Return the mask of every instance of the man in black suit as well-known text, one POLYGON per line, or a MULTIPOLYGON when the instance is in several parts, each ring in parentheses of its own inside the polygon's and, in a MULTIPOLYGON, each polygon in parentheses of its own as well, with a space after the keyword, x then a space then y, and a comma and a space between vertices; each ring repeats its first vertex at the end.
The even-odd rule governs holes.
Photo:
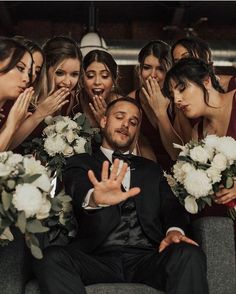
POLYGON ((195 242, 185 235, 188 224, 188 219, 185 211, 171 191, 158 164, 144 158, 128 154, 138 131, 141 119, 141 111, 134 99, 126 97, 111 102, 107 107, 106 114, 101 121, 101 128, 103 132, 103 142, 100 150, 92 155, 80 154, 69 159, 64 175, 65 191, 72 196, 78 223, 78 230, 77 239, 65 247, 50 247, 45 250, 43 259, 35 262, 35 272, 39 282, 42 294, 76 294, 86 293, 84 285, 99 283, 131 282, 138 283, 143 283, 172 294, 208 294, 208 289, 206 275, 206 263, 204 254, 195 242), (120 160, 116 158, 112 164, 113 150, 120 151, 115 154, 120 160))

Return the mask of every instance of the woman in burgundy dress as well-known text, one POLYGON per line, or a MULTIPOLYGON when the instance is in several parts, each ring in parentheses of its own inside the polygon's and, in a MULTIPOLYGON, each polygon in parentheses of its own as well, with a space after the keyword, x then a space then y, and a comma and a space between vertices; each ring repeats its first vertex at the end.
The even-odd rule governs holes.
MULTIPOLYGON (((32 115, 32 116, 27 119, 18 131, 11 148, 15 148, 18 146, 25 140, 29 141, 36 137, 41 137, 42 132, 45 127, 44 119, 49 115, 72 115, 77 113, 78 101, 80 71, 81 69, 82 56, 78 44, 71 38, 59 36, 48 40, 43 46, 43 50, 45 63, 42 69, 42 75, 35 87, 35 110, 32 115)), ((22 152, 22 148, 18 147, 15 151, 22 152)))
MULTIPOLYGON (((206 62, 206 63, 213 64, 211 50, 207 42, 197 37, 188 37, 177 40, 171 47, 171 52, 173 63, 175 63, 179 60, 183 58, 190 57, 199 58, 206 62)), ((234 89, 236 89, 236 78, 235 76, 227 75, 217 75, 217 77, 221 86, 224 90, 226 92, 228 92, 234 89)))
POLYGON ((1 110, 8 101, 12 102, 8 112, 4 112, 1 116, 0 135, 0 151, 4 151, 8 149, 11 142, 23 121, 31 114, 28 111, 29 104, 32 98, 33 93, 33 88, 28 88, 30 84, 33 60, 30 53, 27 48, 14 40, 9 38, 0 37, 0 108, 1 110))
POLYGON ((179 110, 173 107, 173 106, 167 98, 163 96, 162 89, 166 73, 170 68, 172 64, 171 61, 170 46, 161 40, 154 40, 145 45, 141 50, 138 56, 139 66, 138 70, 140 83, 140 89, 134 91, 128 94, 130 97, 134 98, 140 102, 143 111, 143 115, 137 147, 137 153, 147 158, 151 159, 160 163, 164 170, 170 170, 177 156, 179 151, 173 147, 173 143, 183 144, 189 141, 192 128, 190 122, 182 114, 179 110))
MULTIPOLYGON (((236 116, 234 115, 236 110, 236 90, 226 93, 222 89, 213 71, 212 66, 199 59, 191 58, 186 58, 181 60, 173 66, 171 70, 167 73, 164 85, 164 91, 167 96, 168 97, 173 100, 176 105, 184 114, 188 118, 200 119, 192 131, 192 139, 199 140, 210 134, 214 134, 218 136, 230 136, 236 139, 236 116)), ((222 188, 219 192, 215 193, 213 205, 205 207, 204 210, 199 213, 197 217, 210 215, 213 216, 227 216, 227 208, 225 204, 235 199, 236 199, 236 180, 233 188, 229 189, 222 188)))

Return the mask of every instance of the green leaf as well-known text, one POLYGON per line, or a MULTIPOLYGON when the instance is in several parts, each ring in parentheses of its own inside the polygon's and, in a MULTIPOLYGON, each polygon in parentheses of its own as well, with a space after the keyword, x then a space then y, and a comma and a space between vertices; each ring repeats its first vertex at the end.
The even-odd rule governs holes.
POLYGON ((210 207, 212 204, 212 198, 208 196, 204 197, 201 197, 201 200, 208 204, 210 207))
POLYGON ((43 226, 42 224, 39 220, 35 219, 36 220, 32 220, 27 223, 26 226, 27 231, 31 233, 43 233, 48 231, 50 229, 48 228, 43 226))
POLYGON ((24 179, 24 183, 29 183, 30 184, 34 182, 36 180, 41 176, 41 174, 27 175, 27 174, 22 178, 24 179))
POLYGON ((26 212, 22 211, 20 212, 19 212, 17 220, 16 225, 24 235, 26 228, 26 218, 25 213, 26 212))
POLYGON ((228 176, 226 179, 225 184, 225 188, 229 189, 233 187, 234 183, 234 181, 233 177, 228 176))
POLYGON ((12 200, 12 196, 11 194, 4 191, 2 193, 2 198, 3 208, 6 212, 8 210, 11 204, 12 200))
POLYGON ((43 257, 42 251, 39 247, 32 244, 30 244, 30 249, 33 256, 38 259, 42 259, 43 257))

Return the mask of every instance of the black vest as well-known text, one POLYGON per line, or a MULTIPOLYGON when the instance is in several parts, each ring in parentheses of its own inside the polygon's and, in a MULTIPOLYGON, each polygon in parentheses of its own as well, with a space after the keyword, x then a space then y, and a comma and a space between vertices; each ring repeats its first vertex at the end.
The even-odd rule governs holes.
POLYGON ((102 247, 113 246, 132 246, 146 248, 154 248, 155 244, 150 240, 148 238, 144 233, 142 229, 138 218, 134 199, 130 198, 118 206, 120 207, 121 219, 120 224, 113 230, 102 245, 102 247))

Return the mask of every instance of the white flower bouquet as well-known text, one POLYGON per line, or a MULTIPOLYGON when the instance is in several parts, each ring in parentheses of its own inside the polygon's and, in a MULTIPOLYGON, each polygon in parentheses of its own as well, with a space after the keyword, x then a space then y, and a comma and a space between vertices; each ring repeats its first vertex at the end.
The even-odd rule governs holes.
POLYGON ((69 116, 61 116, 61 115, 53 117, 49 116, 44 120, 47 125, 43 131, 43 134, 41 138, 34 138, 31 142, 24 144, 25 148, 25 153, 31 153, 35 155, 39 159, 50 169, 55 176, 61 178, 61 174, 62 170, 66 163, 66 158, 76 154, 88 152, 86 153, 92 153, 91 142, 93 137, 96 140, 100 140, 99 129, 91 127, 88 120, 84 114, 77 113, 72 120, 69 116))
MULTIPOLYGON (((219 191, 221 185, 225 188, 232 188, 234 185, 234 178, 236 174, 236 141, 231 137, 218 137, 214 135, 210 135, 198 142, 194 142, 192 141, 183 146, 175 144, 175 147, 181 149, 177 162, 173 167, 173 176, 166 174, 167 180, 172 190, 179 200, 185 207, 188 212, 195 214, 204 208, 206 204, 210 206, 212 205, 212 198, 215 192, 219 191)), ((232 200, 226 204, 229 208, 230 216, 235 220, 236 214, 236 201, 232 200)))
POLYGON ((51 182, 46 169, 41 163, 31 156, 23 156, 19 154, 15 154, 10 151, 0 153, 0 234, 0 244, 4 245, 15 238, 11 231, 11 227, 17 227, 25 236, 26 243, 33 255, 37 258, 42 258, 42 252, 39 246, 39 242, 35 234, 49 232, 50 226, 46 225, 52 219, 57 220, 57 224, 61 223, 61 226, 65 226, 65 223, 68 217, 68 208, 66 208, 72 199, 69 196, 61 194, 53 198, 50 197, 51 186, 51 182))

